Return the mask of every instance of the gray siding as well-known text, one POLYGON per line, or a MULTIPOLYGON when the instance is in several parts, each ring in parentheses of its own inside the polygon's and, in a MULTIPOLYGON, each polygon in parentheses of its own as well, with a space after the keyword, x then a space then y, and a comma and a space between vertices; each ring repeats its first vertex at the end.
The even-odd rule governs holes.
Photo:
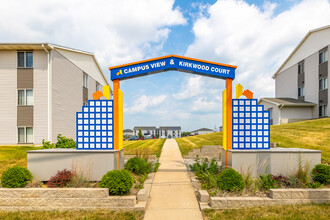
POLYGON ((0 144, 17 144, 17 51, 0 51, 0 75, 2 80, 0 80, 0 140, 0 144))
MULTIPOLYGON (((298 97, 298 82, 297 78, 298 72, 298 64, 293 65, 293 66, 278 74, 275 81, 275 97, 295 98, 296 100, 298 97)), ((306 73, 306 68, 305 71, 306 73)))
POLYGON ((82 103, 83 92, 82 88, 83 82, 83 71, 81 70, 73 64, 62 55, 56 51, 53 51, 52 62, 52 130, 52 141, 56 143, 56 136, 59 134, 72 138, 76 139, 76 127, 76 112, 81 110, 83 102, 82 103))
POLYGON ((43 139, 48 140, 48 68, 47 53, 43 50, 35 50, 34 53, 34 144, 41 144, 43 139))

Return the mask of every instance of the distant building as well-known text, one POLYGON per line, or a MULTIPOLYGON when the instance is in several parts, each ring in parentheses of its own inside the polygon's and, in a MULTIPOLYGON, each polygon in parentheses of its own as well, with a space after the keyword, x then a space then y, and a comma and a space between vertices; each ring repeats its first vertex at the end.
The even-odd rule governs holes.
POLYGON ((81 111, 82 105, 86 105, 89 99, 92 99, 92 94, 98 90, 102 90, 103 85, 108 85, 107 80, 93 53, 83 51, 53 44, 47 43, 0 43, 0 116, 0 144, 41 144, 43 139, 46 141, 57 142, 56 135, 61 134, 70 138, 76 139, 76 112, 81 111))
POLYGON ((165 138, 174 138, 181 137, 181 127, 179 126, 161 126, 158 128, 157 128, 154 126, 135 126, 133 129, 133 135, 138 135, 140 129, 141 131, 143 136, 145 134, 150 134, 156 137, 165 138))
POLYGON ((275 99, 269 98, 261 99, 259 103, 267 105, 266 110, 272 110, 273 124, 280 124, 317 118, 328 117, 330 114, 329 102, 330 104, 330 96, 328 87, 329 83, 329 79, 328 75, 330 70, 330 66, 328 61, 330 41, 330 26, 324 27, 309 31, 306 35, 276 72, 273 77, 275 80, 275 99))
POLYGON ((191 131, 192 136, 193 135, 197 135, 204 134, 213 133, 214 131, 210 129, 206 128, 202 128, 194 131, 191 131))
POLYGON ((177 138, 181 137, 181 126, 160 126, 158 130, 159 137, 162 138, 177 138))
POLYGON ((129 129, 125 129, 124 131, 123 129, 123 134, 124 138, 126 136, 128 136, 128 137, 133 135, 133 130, 129 129))
POLYGON ((140 129, 142 133, 142 135, 146 134, 150 134, 154 136, 156 136, 156 127, 154 126, 135 126, 133 129, 133 135, 139 136, 138 135, 140 129))

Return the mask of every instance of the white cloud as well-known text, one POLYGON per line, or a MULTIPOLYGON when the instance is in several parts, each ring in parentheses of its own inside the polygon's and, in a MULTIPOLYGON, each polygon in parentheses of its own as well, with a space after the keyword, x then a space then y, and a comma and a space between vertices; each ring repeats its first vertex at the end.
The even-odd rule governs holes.
POLYGON ((202 93, 203 87, 202 83, 201 76, 189 76, 184 78, 186 79, 182 82, 180 91, 178 93, 174 94, 173 95, 174 98, 180 100, 191 98, 196 96, 202 93))
POLYGON ((193 103, 192 110, 196 112, 213 112, 215 110, 220 110, 221 108, 221 107, 220 103, 212 100, 208 100, 208 99, 204 97, 200 97, 193 101, 193 103))
POLYGON ((308 31, 312 29, 330 24, 330 5, 328 0, 305 0, 297 4, 293 7, 274 16, 275 4, 267 2, 260 8, 240 0, 222 0, 209 7, 207 16, 202 16, 194 22, 193 29, 195 40, 188 48, 186 52, 186 56, 196 57, 236 65, 238 66, 236 78, 234 83, 241 83, 245 88, 253 91, 257 96, 274 96, 274 82, 271 77, 280 65, 308 31))
POLYGON ((34 0, 28 1, 13 0, 1 2, 0 12, 1 16, 0 23, 0 42, 50 42, 83 50, 94 52, 104 69, 110 65, 115 65, 140 59, 159 53, 170 32, 169 26, 185 24, 186 20, 183 16, 179 9, 173 9, 174 0, 159 0, 155 1, 151 0, 101 0, 97 1, 81 0, 34 0))
POLYGON ((152 96, 143 95, 136 99, 131 107, 125 108, 124 107, 124 112, 130 114, 132 114, 144 112, 153 112, 149 110, 151 109, 149 108, 153 108, 158 106, 163 103, 166 99, 167 97, 166 95, 152 96))

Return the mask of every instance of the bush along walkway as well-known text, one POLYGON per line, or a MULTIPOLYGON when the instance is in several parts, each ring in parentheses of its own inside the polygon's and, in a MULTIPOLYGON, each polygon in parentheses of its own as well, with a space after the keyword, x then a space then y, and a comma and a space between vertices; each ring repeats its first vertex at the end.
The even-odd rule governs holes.
POLYGON ((203 219, 194 191, 189 178, 185 164, 180 152, 178 145, 174 139, 167 139, 163 147, 160 159, 160 167, 156 173, 152 184, 149 201, 145 215, 145 220, 152 219, 188 219, 192 220, 197 219, 203 219))

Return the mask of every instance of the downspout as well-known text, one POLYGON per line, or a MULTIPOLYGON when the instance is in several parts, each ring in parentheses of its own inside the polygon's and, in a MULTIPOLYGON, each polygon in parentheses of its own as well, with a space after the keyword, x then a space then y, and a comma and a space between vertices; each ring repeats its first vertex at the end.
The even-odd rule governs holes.
POLYGON ((51 141, 51 134, 50 127, 51 129, 50 118, 50 54, 49 52, 45 47, 43 43, 42 46, 44 50, 47 54, 47 87, 47 126, 47 141, 51 141))
POLYGON ((284 106, 284 104, 280 104, 279 107, 279 124, 281 124, 281 110, 284 106))

